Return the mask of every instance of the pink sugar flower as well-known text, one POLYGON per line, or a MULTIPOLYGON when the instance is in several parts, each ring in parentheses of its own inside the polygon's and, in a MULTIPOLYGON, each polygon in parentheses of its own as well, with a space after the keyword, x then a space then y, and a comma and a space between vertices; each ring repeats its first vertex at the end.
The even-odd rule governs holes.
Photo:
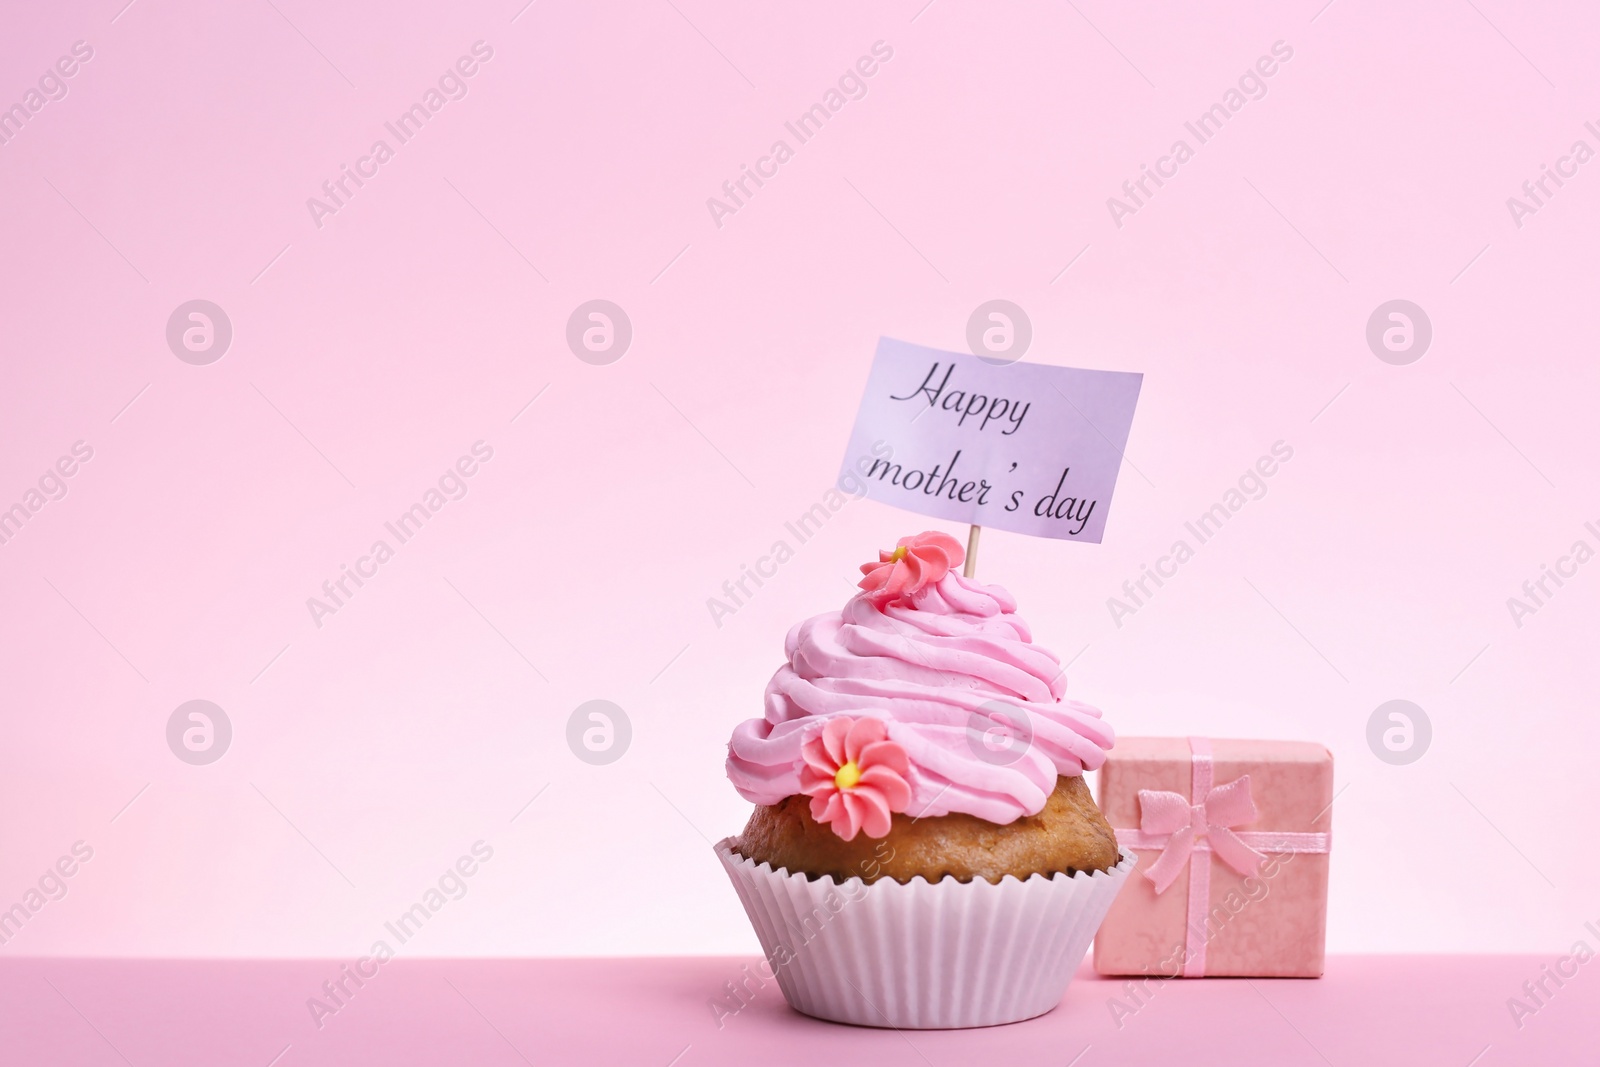
POLYGON ((961 565, 966 555, 959 542, 948 534, 931 531, 900 539, 893 551, 879 551, 879 562, 860 565, 865 577, 857 584, 877 603, 884 604, 909 596, 926 587, 937 583, 952 569, 961 565))
POLYGON ((909 760, 903 746, 887 739, 887 727, 880 719, 837 716, 828 719, 823 730, 802 745, 801 792, 811 797, 810 812, 815 821, 829 825, 846 842, 863 830, 869 838, 884 838, 891 828, 891 813, 905 811, 910 803, 909 760))

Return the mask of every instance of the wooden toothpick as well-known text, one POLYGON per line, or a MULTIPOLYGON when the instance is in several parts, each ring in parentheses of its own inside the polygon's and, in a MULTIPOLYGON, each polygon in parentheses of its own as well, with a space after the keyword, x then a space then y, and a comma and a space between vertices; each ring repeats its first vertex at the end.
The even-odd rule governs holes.
POLYGON ((963 574, 964 578, 974 578, 979 539, 981 529, 979 525, 973 524, 970 529, 963 574))

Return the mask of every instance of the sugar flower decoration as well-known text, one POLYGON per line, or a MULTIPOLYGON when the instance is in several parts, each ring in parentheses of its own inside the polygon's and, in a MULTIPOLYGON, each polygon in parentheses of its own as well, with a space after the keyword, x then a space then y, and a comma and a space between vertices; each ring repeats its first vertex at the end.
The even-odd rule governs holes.
POLYGON ((893 551, 880 551, 878 562, 860 565, 864 577, 857 585, 871 598, 881 604, 908 597, 926 587, 935 584, 964 561, 965 553, 959 542, 948 534, 931 531, 900 539, 893 551))
POLYGON ((887 726, 878 718, 829 717, 823 729, 802 745, 801 792, 811 797, 810 813, 817 822, 829 825, 843 840, 850 841, 862 830, 870 838, 884 838, 891 828, 891 813, 906 811, 912 795, 908 780, 910 764, 903 746, 887 739, 887 726))

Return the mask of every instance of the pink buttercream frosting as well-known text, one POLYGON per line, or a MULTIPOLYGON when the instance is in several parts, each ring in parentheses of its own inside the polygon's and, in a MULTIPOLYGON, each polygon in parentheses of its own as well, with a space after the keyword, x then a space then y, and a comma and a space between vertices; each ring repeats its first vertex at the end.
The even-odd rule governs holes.
POLYGON ((1060 775, 1078 775, 1103 763, 1115 737, 1095 707, 1064 699, 1065 677, 1058 657, 1036 645, 1007 590, 968 579, 953 569, 911 593, 885 601, 878 590, 864 591, 839 610, 807 619, 790 629, 785 644, 788 662, 775 673, 766 690, 764 717, 741 722, 731 738, 725 769, 742 798, 766 806, 815 786, 803 751, 833 717, 881 719, 887 739, 904 751, 910 796, 903 810, 914 817, 964 812, 1001 825, 1042 810, 1060 775))

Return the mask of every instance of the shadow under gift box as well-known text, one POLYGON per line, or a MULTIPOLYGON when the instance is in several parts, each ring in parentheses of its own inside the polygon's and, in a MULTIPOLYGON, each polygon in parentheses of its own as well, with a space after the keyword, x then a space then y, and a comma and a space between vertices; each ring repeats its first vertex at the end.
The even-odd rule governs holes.
POLYGON ((1100 772, 1100 806, 1122 844, 1139 855, 1138 872, 1118 894, 1094 941, 1094 966, 1103 975, 1279 977, 1319 977, 1323 975, 1333 780, 1333 757, 1324 745, 1305 742, 1187 738, 1119 738, 1100 772), (1189 839, 1193 849, 1164 890, 1158 890, 1149 873, 1173 870, 1189 839), (1239 844, 1253 848, 1261 858, 1240 851, 1239 844), (1177 850, 1162 864, 1162 853, 1177 850))

